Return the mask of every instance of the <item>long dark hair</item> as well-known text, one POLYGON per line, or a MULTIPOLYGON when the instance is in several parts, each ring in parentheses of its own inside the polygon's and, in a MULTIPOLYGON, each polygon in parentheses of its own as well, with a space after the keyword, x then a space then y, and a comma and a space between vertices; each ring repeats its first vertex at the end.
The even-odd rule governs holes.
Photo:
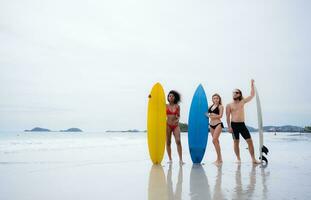
POLYGON ((219 105, 222 105, 222 100, 219 94, 217 93, 216 93, 212 95, 212 99, 215 95, 216 96, 219 98, 219 105))
POLYGON ((169 96, 170 94, 174 95, 175 99, 174 97, 174 104, 178 104, 181 100, 180 94, 176 91, 175 90, 171 90, 168 94, 167 97, 168 103, 169 101, 169 96))

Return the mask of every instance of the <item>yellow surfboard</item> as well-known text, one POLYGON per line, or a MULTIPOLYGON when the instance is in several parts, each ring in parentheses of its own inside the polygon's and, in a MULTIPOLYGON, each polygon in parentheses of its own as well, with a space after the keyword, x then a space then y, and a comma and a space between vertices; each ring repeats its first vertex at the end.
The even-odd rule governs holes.
POLYGON ((165 148, 166 138, 166 103, 165 96, 163 88, 160 83, 156 83, 153 87, 149 96, 148 109, 147 125, 147 129, 149 153, 151 159, 154 164, 160 164, 163 158, 165 148))

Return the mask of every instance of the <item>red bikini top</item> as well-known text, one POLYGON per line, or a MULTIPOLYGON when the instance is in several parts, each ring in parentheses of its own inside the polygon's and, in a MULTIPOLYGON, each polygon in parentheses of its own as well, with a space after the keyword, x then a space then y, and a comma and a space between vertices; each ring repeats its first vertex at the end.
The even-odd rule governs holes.
POLYGON ((167 107, 166 112, 167 115, 175 115, 179 116, 180 115, 179 108, 178 106, 175 111, 172 111, 168 108, 170 107, 167 107))

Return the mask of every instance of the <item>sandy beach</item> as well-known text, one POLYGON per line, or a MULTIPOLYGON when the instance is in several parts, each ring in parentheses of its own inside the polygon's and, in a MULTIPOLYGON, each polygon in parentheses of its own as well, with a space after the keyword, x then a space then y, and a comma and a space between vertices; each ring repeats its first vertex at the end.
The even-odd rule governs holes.
MULTIPOLYGON (((167 164, 167 155, 163 160, 162 165, 154 166, 149 159, 146 137, 145 133, 76 133, 72 134, 64 133, 2 133, 0 143, 0 199, 4 200, 65 199, 172 199, 310 199, 311 155, 310 149, 311 135, 291 133, 265 134, 265 143, 270 148, 269 165, 265 167, 252 165, 245 141, 241 140, 241 150, 242 164, 235 163, 231 135, 227 133, 223 133, 220 138, 224 163, 219 167, 211 163, 215 160, 214 148, 210 140, 202 165, 192 165, 188 151, 187 134, 182 134, 183 153, 186 164, 182 166, 178 164, 176 148, 173 143, 173 164, 167 164)), ((255 132, 252 136, 257 149, 258 141, 258 136, 255 132)))

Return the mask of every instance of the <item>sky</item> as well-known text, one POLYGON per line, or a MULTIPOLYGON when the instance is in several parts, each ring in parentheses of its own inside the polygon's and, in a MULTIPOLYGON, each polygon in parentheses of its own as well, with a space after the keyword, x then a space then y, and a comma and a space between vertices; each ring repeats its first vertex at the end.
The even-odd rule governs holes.
MULTIPOLYGON (((181 111, 181 122, 187 122, 191 100, 196 87, 201 83, 205 90, 210 104, 211 96, 216 92, 220 94, 225 105, 232 100, 232 90, 239 87, 246 97, 250 92, 250 79, 254 79, 261 99, 264 125, 311 125, 311 94, 309 89, 311 69, 311 38, 310 14, 311 2, 306 0, 289 1, 289 0, 237 1, 187 0, 172 1, 128 0, 90 0, 86 1, 66 0, 12 0, 8 1, 0 0, 0 131, 15 131, 33 128, 37 126, 57 130, 77 127, 87 131, 146 129, 148 95, 155 82, 161 82, 167 94, 173 88, 182 94, 181 111)), ((257 128, 256 104, 254 100, 246 106, 246 124, 257 128)))

